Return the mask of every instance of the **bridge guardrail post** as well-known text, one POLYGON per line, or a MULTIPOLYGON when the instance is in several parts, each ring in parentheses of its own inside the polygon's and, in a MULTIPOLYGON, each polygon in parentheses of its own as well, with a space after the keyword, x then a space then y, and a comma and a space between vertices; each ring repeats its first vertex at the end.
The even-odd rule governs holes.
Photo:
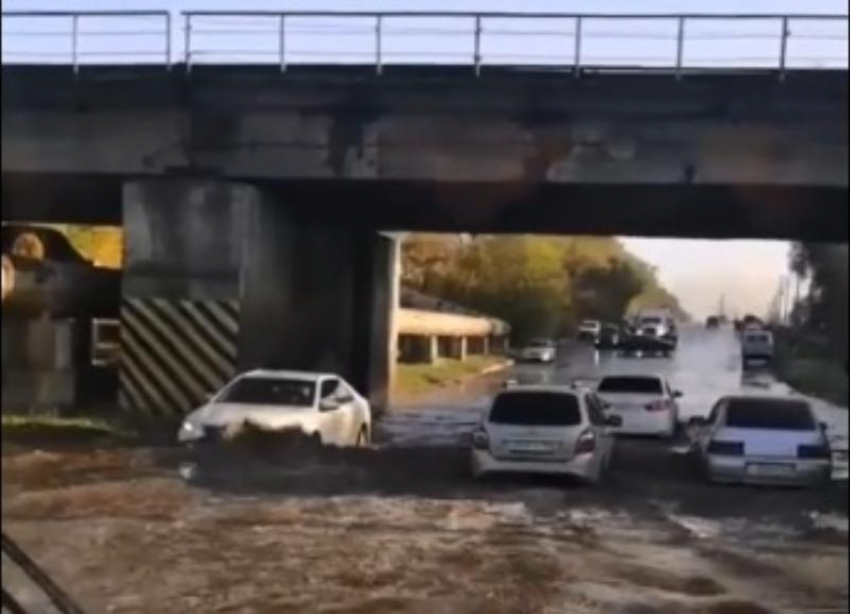
POLYGON ((574 75, 577 79, 581 73, 582 34, 583 20, 582 16, 577 16, 575 20, 574 45, 574 75))
POLYGON ((287 71, 286 44, 286 15, 282 13, 279 17, 279 62, 280 72, 283 73, 287 71))
POLYGON ((781 41, 780 56, 779 75, 780 81, 784 81, 786 73, 787 63, 788 40, 790 35, 789 22, 789 16, 783 16, 781 22, 782 26, 781 41))
POLYGON ((686 18, 681 15, 678 19, 677 48, 677 55, 675 71, 676 71, 676 78, 681 80, 683 66, 684 54, 685 38, 686 18))
POLYGON ((380 76, 383 72, 382 53, 382 18, 381 14, 376 16, 375 34, 376 38, 375 42, 376 50, 375 48, 376 60, 376 74, 380 76))
POLYGON ((475 15, 475 31, 474 54, 474 61, 475 77, 480 76, 481 70, 481 45, 482 23, 482 18, 480 14, 475 15))
POLYGON ((79 72, 79 47, 78 49, 79 41, 79 24, 80 14, 72 14, 71 35, 72 70, 76 76, 79 72))
POLYGON ((185 14, 184 45, 184 60, 187 74, 192 72, 192 49, 191 47, 192 43, 191 37, 192 21, 192 14, 185 14))
POLYGON ((170 12, 164 15, 165 23, 166 38, 164 55, 165 57, 166 71, 170 71, 172 67, 172 17, 170 12))

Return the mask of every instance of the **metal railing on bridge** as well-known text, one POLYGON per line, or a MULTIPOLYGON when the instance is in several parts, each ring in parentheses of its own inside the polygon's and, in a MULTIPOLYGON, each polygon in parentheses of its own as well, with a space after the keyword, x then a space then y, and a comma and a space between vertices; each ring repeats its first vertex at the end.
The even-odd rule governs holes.
POLYGON ((395 66, 468 66, 475 75, 494 67, 545 69, 575 74, 598 70, 649 70, 676 73, 754 69, 779 72, 802 69, 848 69, 848 19, 847 15, 687 14, 565 14, 561 13, 351 12, 190 11, 174 17, 167 11, 126 11, 118 12, 3 12, 3 64, 68 64, 77 72, 85 65, 122 64, 158 64, 169 68, 177 62, 190 71, 193 66, 232 64, 273 65, 284 71, 294 66, 323 64, 367 66, 378 74, 395 66), (179 18, 179 27, 171 26, 179 18))

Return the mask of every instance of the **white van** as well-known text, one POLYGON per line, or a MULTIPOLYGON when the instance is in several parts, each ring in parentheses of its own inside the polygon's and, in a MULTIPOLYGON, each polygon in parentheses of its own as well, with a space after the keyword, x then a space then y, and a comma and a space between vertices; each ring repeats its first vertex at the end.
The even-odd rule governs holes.
POLYGON ((749 329, 744 331, 741 342, 741 348, 742 364, 745 369, 750 362, 757 360, 767 362, 771 362, 774 357, 774 341, 773 334, 769 331, 761 329, 749 329))

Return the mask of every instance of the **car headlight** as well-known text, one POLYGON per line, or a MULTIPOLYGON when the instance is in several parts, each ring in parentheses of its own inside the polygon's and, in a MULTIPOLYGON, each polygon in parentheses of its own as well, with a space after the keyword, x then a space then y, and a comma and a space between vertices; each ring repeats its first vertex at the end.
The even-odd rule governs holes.
POLYGON ((181 430, 192 433, 200 430, 199 426, 188 420, 185 420, 182 425, 181 430))

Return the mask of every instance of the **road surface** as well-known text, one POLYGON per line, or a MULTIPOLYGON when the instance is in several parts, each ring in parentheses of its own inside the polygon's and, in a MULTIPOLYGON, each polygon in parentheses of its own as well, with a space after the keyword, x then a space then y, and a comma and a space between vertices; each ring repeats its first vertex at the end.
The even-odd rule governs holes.
MULTIPOLYGON (((766 372, 742 377, 733 333, 684 330, 680 350, 670 361, 599 357, 586 347, 564 350, 556 367, 518 366, 511 372, 392 411, 381 421, 375 450, 297 455, 277 449, 211 449, 195 455, 176 448, 33 449, 3 446, 3 527, 90 612, 151 613, 561 614, 824 614, 848 611, 847 481, 819 490, 754 489, 703 485, 677 445, 651 440, 620 440, 612 481, 593 489, 563 480, 515 478, 472 483, 462 442, 504 377, 561 382, 576 377, 592 380, 607 372, 663 372, 684 392, 682 417, 706 413, 718 395, 743 390, 783 389, 766 372)), ((846 440, 847 410, 817 404, 836 441, 846 440)), ((40 599, 4 560, 3 583, 36 604, 40 599)))

